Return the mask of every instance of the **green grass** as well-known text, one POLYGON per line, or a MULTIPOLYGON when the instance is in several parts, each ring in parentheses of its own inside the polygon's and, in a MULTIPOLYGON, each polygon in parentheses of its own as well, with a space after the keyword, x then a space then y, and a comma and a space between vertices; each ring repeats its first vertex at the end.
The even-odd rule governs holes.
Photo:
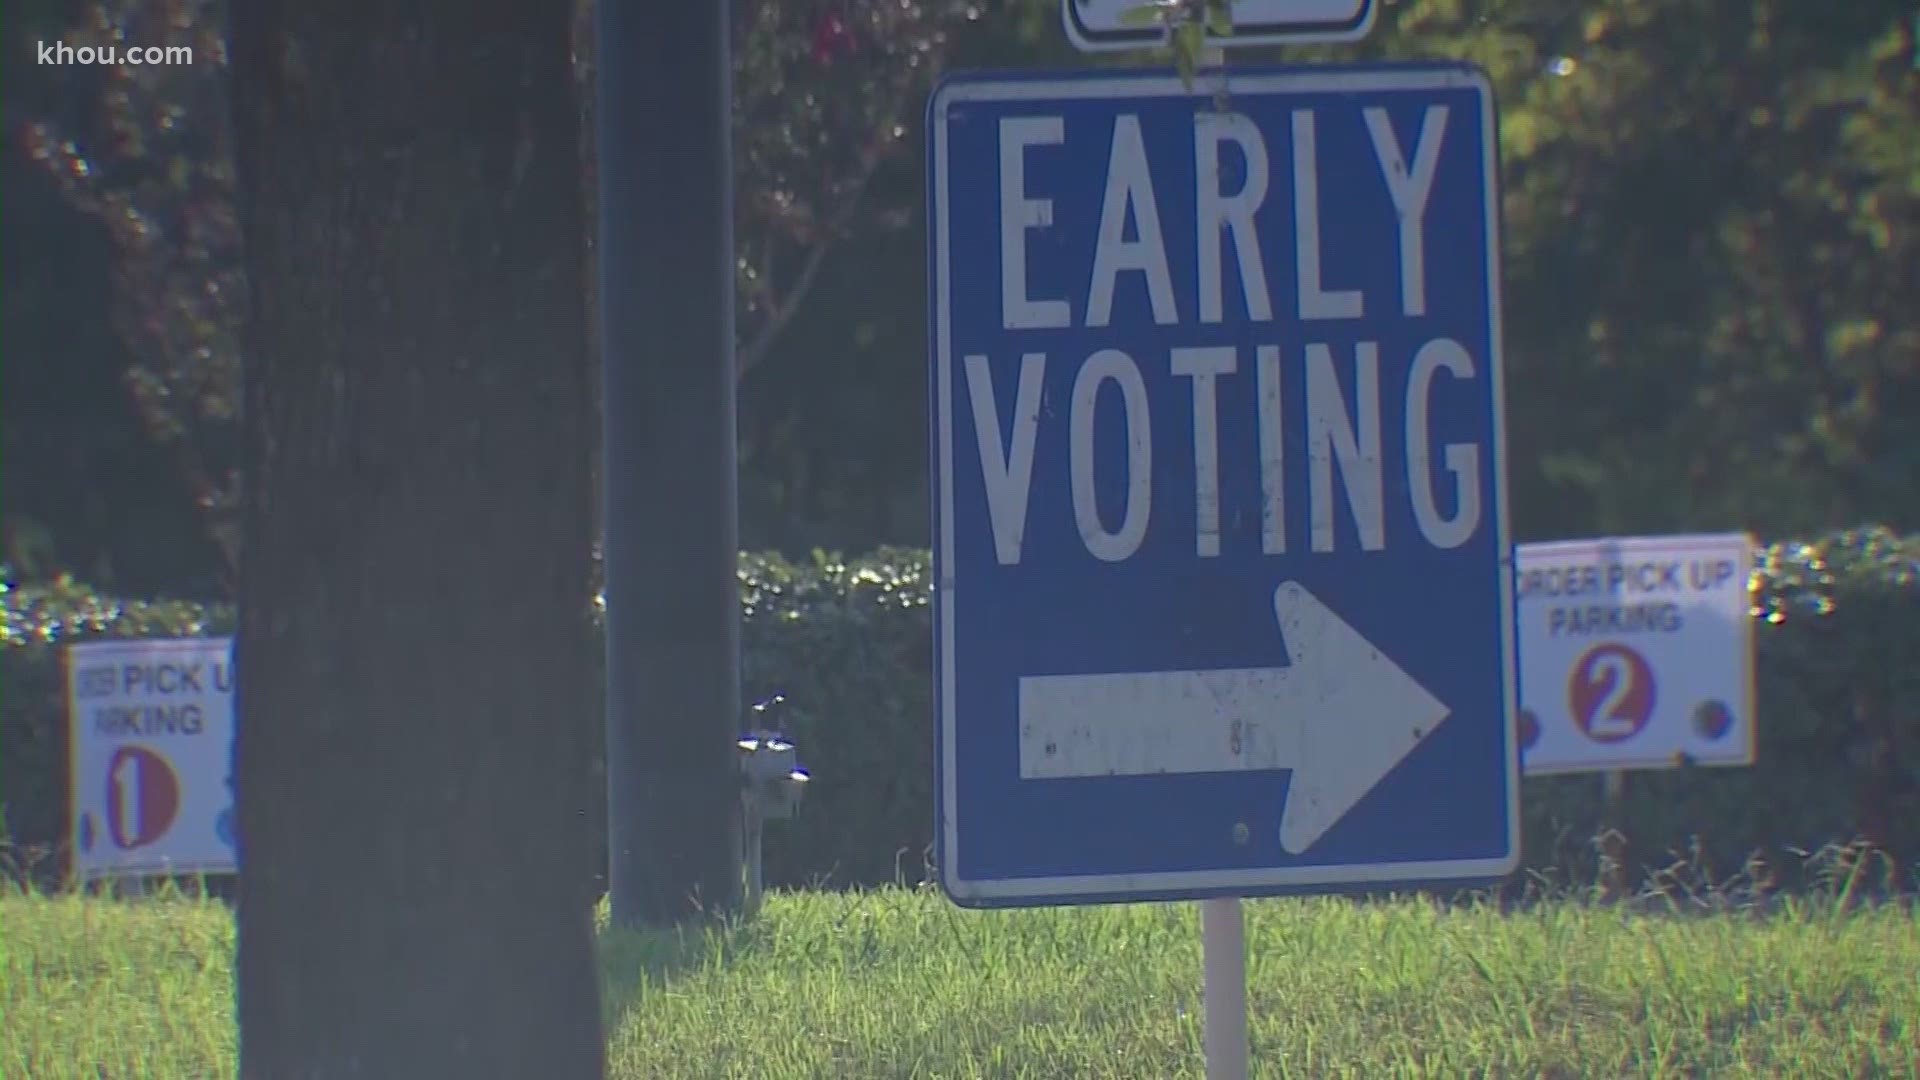
MULTIPOLYGON (((1912 1077, 1920 1074, 1920 917, 1911 906, 1846 910, 1830 901, 1785 902, 1770 914, 1658 915, 1564 901, 1504 915, 1489 906, 1445 909, 1417 900, 1365 904, 1321 899, 1248 903, 1249 977, 1256 1076, 1619 1076, 1912 1077)), ((1194 905, 1153 905, 992 913, 960 912, 935 892, 884 892, 775 895, 760 921, 732 932, 682 936, 608 933, 603 942, 614 1077, 1201 1076, 1200 937, 1194 905)), ((232 919, 222 905, 172 897, 129 902, 12 893, 0 897, 0 1078, 231 1076, 236 1042, 231 1006, 232 919)))

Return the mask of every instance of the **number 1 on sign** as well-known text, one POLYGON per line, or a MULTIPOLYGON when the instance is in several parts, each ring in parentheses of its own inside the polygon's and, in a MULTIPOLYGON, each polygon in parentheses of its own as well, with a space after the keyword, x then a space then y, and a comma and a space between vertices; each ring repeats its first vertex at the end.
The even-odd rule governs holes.
POLYGON ((107 799, 106 816, 110 836, 114 844, 123 850, 130 850, 152 844, 170 829, 180 809, 180 787, 177 775, 162 754, 140 746, 123 746, 110 758, 106 772, 107 799))
POLYGON ((116 755, 111 767, 109 781, 113 789, 110 800, 113 810, 114 838, 121 847, 132 847, 142 835, 139 760, 131 755, 116 755))

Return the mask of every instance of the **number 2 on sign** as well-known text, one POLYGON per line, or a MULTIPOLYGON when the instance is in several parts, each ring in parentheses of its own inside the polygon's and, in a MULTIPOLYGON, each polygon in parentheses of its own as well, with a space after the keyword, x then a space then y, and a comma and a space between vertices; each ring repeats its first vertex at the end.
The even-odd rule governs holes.
POLYGON ((1568 685, 1568 705, 1575 723, 1588 737, 1599 743, 1618 743, 1639 734, 1650 720, 1655 702, 1655 683, 1651 667, 1637 651, 1617 643, 1605 643, 1586 651, 1573 666, 1568 685))

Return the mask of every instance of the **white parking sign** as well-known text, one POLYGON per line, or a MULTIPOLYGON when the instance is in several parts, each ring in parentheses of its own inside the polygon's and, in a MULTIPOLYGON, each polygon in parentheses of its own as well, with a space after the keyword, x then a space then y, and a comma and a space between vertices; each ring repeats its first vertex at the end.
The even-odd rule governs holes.
POLYGON ((67 654, 71 748, 70 836, 75 872, 84 879, 129 874, 236 872, 237 865, 233 841, 233 791, 230 774, 233 722, 230 638, 93 642, 70 645, 67 654))
POLYGON ((1518 545, 1516 559, 1520 688, 1519 740, 1524 770, 1530 774, 1676 767, 1680 764, 1750 766, 1754 758, 1754 681, 1750 586, 1755 542, 1743 533, 1567 541, 1518 545))

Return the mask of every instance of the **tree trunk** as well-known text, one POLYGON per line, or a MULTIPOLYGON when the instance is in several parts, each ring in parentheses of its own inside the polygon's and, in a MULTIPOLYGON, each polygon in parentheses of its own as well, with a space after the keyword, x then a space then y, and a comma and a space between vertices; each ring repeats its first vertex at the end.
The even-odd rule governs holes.
POLYGON ((259 0, 232 7, 231 39, 240 205, 251 290, 245 383, 250 461, 236 667, 239 728, 235 751, 241 849, 238 962, 241 1077, 598 1078, 605 1068, 587 881, 591 698, 589 606, 591 383, 587 345, 578 105, 569 62, 570 6, 506 0, 365 5, 259 0))

